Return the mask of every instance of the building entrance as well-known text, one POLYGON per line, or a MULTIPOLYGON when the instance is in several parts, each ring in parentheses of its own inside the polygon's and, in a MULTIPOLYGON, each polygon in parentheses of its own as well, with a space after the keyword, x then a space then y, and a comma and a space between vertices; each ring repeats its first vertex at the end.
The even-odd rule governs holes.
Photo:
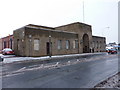
POLYGON ((47 55, 50 55, 50 43, 48 41, 46 44, 46 49, 47 55))
POLYGON ((89 38, 87 34, 84 34, 83 37, 83 53, 89 53, 90 52, 89 45, 89 38))

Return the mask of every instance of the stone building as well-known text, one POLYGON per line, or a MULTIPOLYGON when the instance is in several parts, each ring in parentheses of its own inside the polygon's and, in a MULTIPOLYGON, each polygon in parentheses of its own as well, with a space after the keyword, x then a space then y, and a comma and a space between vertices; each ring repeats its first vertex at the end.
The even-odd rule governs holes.
POLYGON ((73 54, 78 53, 78 34, 77 34, 74 32, 69 32, 61 31, 63 32, 59 31, 53 30, 53 28, 46 27, 34 25, 28 25, 26 26, 14 31, 14 50, 16 55, 25 56, 41 56, 52 55, 69 54, 73 54))
POLYGON ((23 27, 14 31, 14 50, 16 55, 23 56, 42 56, 53 55, 70 54, 87 53, 94 52, 98 52, 103 51, 105 50, 105 46, 106 42, 104 37, 92 36, 92 27, 89 25, 83 23, 77 22, 75 23, 73 23, 57 27, 51 28, 53 27, 48 27, 44 26, 34 25, 30 24, 23 27), (97 42, 97 45, 93 45, 96 44, 97 42), (99 47, 96 46, 99 45, 99 47))

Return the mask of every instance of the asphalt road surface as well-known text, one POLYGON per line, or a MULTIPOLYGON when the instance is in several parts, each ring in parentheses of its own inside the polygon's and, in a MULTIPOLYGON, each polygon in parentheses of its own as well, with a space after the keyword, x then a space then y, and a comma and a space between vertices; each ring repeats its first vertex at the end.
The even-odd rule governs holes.
POLYGON ((120 63, 118 55, 114 54, 113 55, 97 56, 97 57, 82 59, 84 60, 77 59, 64 62, 59 62, 44 64, 30 64, 24 63, 26 64, 21 63, 13 64, 9 64, 3 65, 2 80, 2 87, 5 88, 92 88, 98 83, 113 75, 117 73, 119 69, 118 68, 118 63, 120 63))

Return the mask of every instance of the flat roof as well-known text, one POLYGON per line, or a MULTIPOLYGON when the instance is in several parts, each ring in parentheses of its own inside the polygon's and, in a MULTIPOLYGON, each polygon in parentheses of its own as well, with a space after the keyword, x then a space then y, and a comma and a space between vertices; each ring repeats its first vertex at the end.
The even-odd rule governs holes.
POLYGON ((56 32, 60 32, 72 34, 78 34, 75 32, 70 32, 61 30, 57 30, 52 28, 46 28, 45 26, 45 29, 43 25, 43 27, 35 25, 35 26, 30 24, 28 25, 26 25, 25 28, 31 28, 41 30, 51 31, 56 32))

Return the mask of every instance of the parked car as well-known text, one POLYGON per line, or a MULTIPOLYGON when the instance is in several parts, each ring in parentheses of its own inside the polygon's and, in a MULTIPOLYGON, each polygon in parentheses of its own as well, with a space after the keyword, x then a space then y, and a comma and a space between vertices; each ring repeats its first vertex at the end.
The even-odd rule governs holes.
POLYGON ((106 51, 107 53, 109 49, 106 49, 106 51))
POLYGON ((4 60, 3 55, 0 54, 0 62, 4 60))
POLYGON ((115 49, 108 49, 107 53, 108 52, 110 54, 117 54, 117 50, 115 49))
POLYGON ((5 55, 13 55, 14 53, 14 51, 13 50, 9 48, 6 48, 2 50, 2 54, 5 55))

